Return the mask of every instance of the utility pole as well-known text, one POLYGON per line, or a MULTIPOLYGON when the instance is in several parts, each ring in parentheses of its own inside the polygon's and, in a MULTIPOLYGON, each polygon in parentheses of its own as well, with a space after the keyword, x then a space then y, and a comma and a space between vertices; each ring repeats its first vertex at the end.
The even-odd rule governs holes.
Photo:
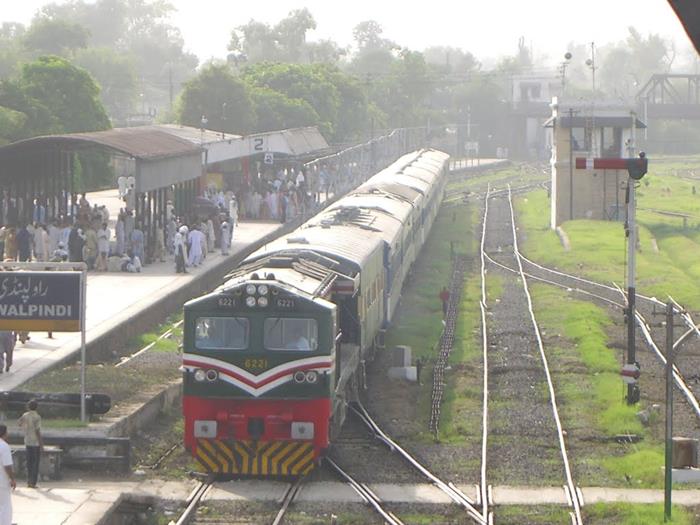
POLYGON ((674 311, 672 301, 668 301, 666 305, 666 339, 665 396, 666 405, 665 410, 666 414, 665 429, 665 472, 664 495, 664 522, 671 521, 672 491, 672 443, 673 421, 673 379, 674 347, 673 334, 674 311))
MULTIPOLYGON (((637 233, 636 220, 636 201, 635 188, 636 180, 629 176, 627 187, 627 231, 628 241, 627 296, 628 300, 627 323, 627 364, 636 364, 635 330, 636 326, 636 258, 637 233)), ((640 392, 637 384, 628 384, 627 403, 631 406, 639 401, 640 392)), ((630 158, 634 156, 636 115, 632 112, 632 124, 629 151, 630 158)))
POLYGON ((172 72, 172 64, 169 64, 169 68, 168 72, 169 78, 169 110, 172 114, 173 106, 174 90, 172 72))
POLYGON ((574 216, 573 211, 573 193, 574 195, 573 182, 574 158, 573 156, 574 148, 573 123, 573 118, 575 113, 574 109, 570 107, 568 110, 569 124, 569 212, 569 219, 573 220, 574 216))

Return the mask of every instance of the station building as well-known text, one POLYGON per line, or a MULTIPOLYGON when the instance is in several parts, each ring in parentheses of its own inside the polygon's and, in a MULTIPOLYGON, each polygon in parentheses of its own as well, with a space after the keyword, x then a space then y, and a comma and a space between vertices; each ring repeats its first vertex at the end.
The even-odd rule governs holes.
POLYGON ((577 219, 622 220, 625 216, 625 198, 628 175, 626 170, 598 169, 576 169, 576 159, 624 158, 636 156, 633 150, 637 130, 647 127, 638 119, 633 109, 613 103, 597 102, 595 104, 560 100, 554 96, 551 106, 551 117, 543 125, 551 131, 551 227, 556 228, 565 221, 577 219))

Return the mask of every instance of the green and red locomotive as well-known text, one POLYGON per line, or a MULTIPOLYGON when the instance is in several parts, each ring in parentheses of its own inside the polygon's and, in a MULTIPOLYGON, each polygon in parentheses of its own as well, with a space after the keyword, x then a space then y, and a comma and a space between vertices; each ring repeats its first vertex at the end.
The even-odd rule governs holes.
POLYGON ((265 476, 296 476, 310 472, 325 452, 344 420, 346 404, 357 391, 365 358, 374 348, 378 335, 393 317, 404 280, 437 215, 445 185, 448 155, 434 150, 422 150, 403 157, 291 233, 252 254, 215 291, 187 303, 184 308, 184 386, 185 446, 206 471, 217 474, 265 476))

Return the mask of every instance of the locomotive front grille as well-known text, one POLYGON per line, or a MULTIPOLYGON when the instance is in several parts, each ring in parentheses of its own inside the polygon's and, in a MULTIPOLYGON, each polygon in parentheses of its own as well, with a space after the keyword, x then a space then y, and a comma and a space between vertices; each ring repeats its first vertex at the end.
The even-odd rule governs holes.
POLYGON ((306 474, 314 468, 314 448, 312 443, 293 441, 280 441, 264 442, 204 439, 197 439, 195 458, 205 471, 213 474, 232 475, 273 476, 297 476, 306 474))

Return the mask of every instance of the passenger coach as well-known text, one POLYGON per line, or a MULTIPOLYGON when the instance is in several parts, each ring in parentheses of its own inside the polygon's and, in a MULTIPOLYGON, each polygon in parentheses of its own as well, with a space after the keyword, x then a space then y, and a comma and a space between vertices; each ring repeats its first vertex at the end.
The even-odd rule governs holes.
POLYGON ((255 252, 214 291, 184 305, 184 387, 185 445, 206 471, 221 475, 295 476, 309 472, 326 451, 344 419, 346 402, 358 393, 365 360, 374 349, 379 333, 391 321, 399 301, 403 283, 429 232, 439 208, 445 185, 448 155, 434 150, 424 150, 406 155, 288 235, 255 252))

